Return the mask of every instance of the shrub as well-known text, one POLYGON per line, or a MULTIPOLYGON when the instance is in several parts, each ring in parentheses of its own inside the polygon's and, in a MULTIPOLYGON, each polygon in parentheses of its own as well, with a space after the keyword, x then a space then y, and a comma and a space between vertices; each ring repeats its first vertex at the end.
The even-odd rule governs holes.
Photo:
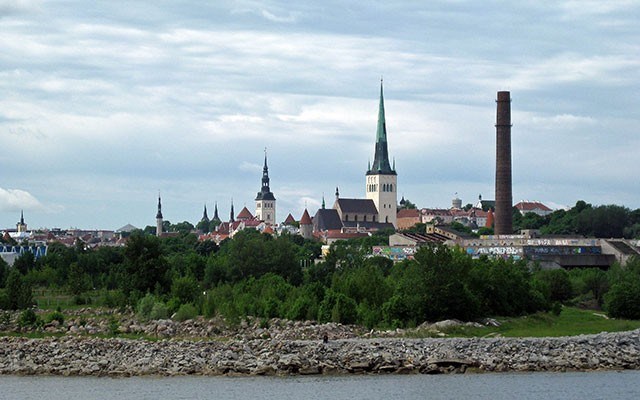
POLYGON ((193 304, 187 303, 180 306, 178 310, 173 317, 177 321, 181 321, 181 322, 186 320, 195 318, 199 314, 196 308, 193 304))
POLYGON ((127 304, 127 296, 120 290, 116 290, 114 291, 107 291, 103 296, 101 300, 102 304, 106 307, 111 308, 124 308, 127 304))
POLYGON ((169 317, 169 311, 166 305, 162 302, 158 302, 154 303, 151 311, 149 317, 152 319, 156 320, 161 319, 165 319, 169 317))
POLYGON ((42 321, 33 309, 29 308, 21 312, 18 319, 18 325, 21 327, 37 327, 41 325, 42 321))
POLYGON ((640 319, 640 279, 635 279, 633 280, 625 281, 614 284, 605 296, 605 308, 611 317, 631 319, 640 319))
POLYGON ((112 315, 109 319, 108 324, 109 333, 114 336, 118 334, 119 332, 119 321, 113 316, 112 315))
POLYGON ((59 311, 55 311, 49 314, 48 314, 46 318, 46 322, 49 323, 53 321, 58 321, 59 325, 63 325, 64 323, 64 315, 59 311))
POLYGON ((536 274, 535 278, 543 283, 546 288, 549 301, 554 302, 562 302, 572 298, 572 287, 569 275, 564 269, 557 269, 555 270, 546 270, 540 271, 536 274))
POLYGON ((144 319, 149 319, 153 308, 156 301, 155 297, 151 294, 147 294, 147 295, 140 299, 137 304, 137 312, 140 317, 144 319))

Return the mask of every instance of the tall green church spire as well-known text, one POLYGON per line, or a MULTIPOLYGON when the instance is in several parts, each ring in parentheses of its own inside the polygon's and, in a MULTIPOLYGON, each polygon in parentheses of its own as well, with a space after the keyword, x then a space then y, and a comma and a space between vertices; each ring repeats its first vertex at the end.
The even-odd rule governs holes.
POLYGON ((383 87, 381 79, 380 94, 380 98, 377 129, 374 160, 371 168, 367 171, 367 175, 376 175, 380 174, 389 175, 396 175, 396 172, 391 167, 389 162, 387 140, 386 125, 384 108, 383 87))

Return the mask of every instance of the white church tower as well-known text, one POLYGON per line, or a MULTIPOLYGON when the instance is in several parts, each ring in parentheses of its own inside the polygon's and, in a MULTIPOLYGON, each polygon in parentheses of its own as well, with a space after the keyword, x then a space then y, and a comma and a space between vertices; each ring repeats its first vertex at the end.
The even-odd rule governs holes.
POLYGON ((267 159, 266 148, 265 153, 261 191, 257 193, 256 200, 256 210, 255 215, 257 219, 263 221, 268 224, 276 225, 276 200, 273 194, 270 190, 269 183, 270 181, 268 173, 267 159))

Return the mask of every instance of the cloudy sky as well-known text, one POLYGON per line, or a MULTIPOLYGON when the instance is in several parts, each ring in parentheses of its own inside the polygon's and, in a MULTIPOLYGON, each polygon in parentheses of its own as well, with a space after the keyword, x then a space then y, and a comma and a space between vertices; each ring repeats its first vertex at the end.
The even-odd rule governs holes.
POLYGON ((141 227, 154 224, 158 191, 162 193, 164 217, 172 222, 199 221, 205 203, 211 212, 216 201, 223 220, 228 218, 231 197, 238 211, 245 205, 254 212, 254 199, 259 187, 265 146, 268 150, 271 187, 278 200, 278 221, 290 212, 298 219, 306 204, 313 215, 324 195, 330 205, 337 185, 343 197, 363 197, 366 163, 373 158, 380 78, 384 80, 389 152, 396 161, 400 194, 422 207, 448 207, 455 193, 466 203, 494 196, 495 92, 512 91, 513 200, 539 200, 557 207, 574 204, 577 200, 639 208, 640 83, 640 1, 355 1, 98 1, 0 0, 0 228, 14 227, 23 208, 29 228, 47 227, 116 229, 128 223, 141 227))

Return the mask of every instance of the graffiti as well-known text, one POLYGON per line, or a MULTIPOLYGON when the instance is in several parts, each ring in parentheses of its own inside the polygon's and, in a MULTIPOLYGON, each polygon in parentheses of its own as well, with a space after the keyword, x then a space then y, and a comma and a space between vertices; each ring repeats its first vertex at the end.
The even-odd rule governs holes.
MULTIPOLYGON (((481 248, 471 249, 473 251, 469 254, 480 255, 517 255, 522 254, 522 248, 514 247, 479 247, 481 248)), ((469 248, 467 252, 469 253, 469 248)))
POLYGON ((596 246, 568 246, 564 247, 544 246, 538 247, 525 247, 524 251, 525 255, 530 256, 559 255, 597 255, 602 254, 601 248, 596 246))
POLYGON ((413 259, 414 254, 417 250, 416 247, 406 246, 374 246, 372 249, 372 256, 378 256, 385 257, 395 261, 399 261, 407 259, 413 259))

